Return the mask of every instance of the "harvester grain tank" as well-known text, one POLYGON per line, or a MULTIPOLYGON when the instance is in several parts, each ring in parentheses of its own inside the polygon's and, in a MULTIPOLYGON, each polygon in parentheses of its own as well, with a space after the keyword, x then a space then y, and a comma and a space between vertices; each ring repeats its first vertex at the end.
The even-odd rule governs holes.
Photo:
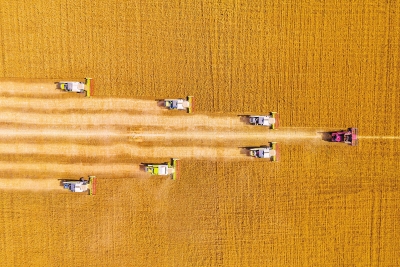
POLYGON ((188 113, 192 113, 193 112, 194 102, 194 98, 193 96, 189 96, 185 99, 180 98, 176 99, 165 99, 163 100, 164 104, 164 107, 171 110, 187 110, 188 113))
POLYGON ((270 114, 266 115, 252 115, 248 116, 249 120, 249 123, 252 125, 257 125, 269 127, 271 129, 275 129, 278 127, 279 117, 277 112, 270 112, 270 114))
POLYGON ((145 171, 151 174, 152 175, 169 175, 175 181, 178 177, 179 159, 174 158, 170 160, 172 161, 170 162, 166 162, 157 164, 149 163, 142 163, 145 167, 145 171))
POLYGON ((85 82, 69 81, 62 81, 58 82, 58 88, 67 92, 72 92, 85 94, 86 97, 90 97, 93 92, 93 82, 92 78, 85 78, 85 82))
POLYGON ((257 158, 266 158, 271 160, 269 161, 278 161, 279 158, 278 153, 278 144, 275 142, 270 142, 268 146, 259 146, 261 147, 248 148, 249 154, 249 156, 257 158))
POLYGON ((91 195, 95 195, 96 191, 96 176, 88 176, 88 178, 86 181, 83 177, 78 180, 62 180, 62 184, 64 189, 67 189, 73 192, 79 193, 84 192, 88 192, 90 196, 91 195))
POLYGON ((358 136, 358 129, 356 128, 348 128, 347 130, 343 130, 334 132, 331 132, 331 141, 334 142, 342 142, 348 144, 352 146, 356 146, 358 143, 357 134, 358 136))

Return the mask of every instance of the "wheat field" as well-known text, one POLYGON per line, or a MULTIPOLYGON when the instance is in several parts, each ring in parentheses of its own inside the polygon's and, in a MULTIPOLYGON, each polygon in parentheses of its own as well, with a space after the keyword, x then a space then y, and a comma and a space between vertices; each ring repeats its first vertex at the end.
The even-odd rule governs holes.
POLYGON ((399 114, 400 108, 400 1, 320 1, 316 0, 260 1, 221 0, 169 1, 87 1, 1 0, 0 8, 0 266, 400 266, 400 212, 399 161, 400 141, 399 114), (139 169, 140 162, 163 162, 176 155, 181 158, 180 180, 174 181, 164 177, 149 177, 139 169), (67 79, 79 80, 92 76, 96 87, 95 95, 89 99, 54 90, 54 82, 67 79), (74 178, 93 174, 98 177, 97 194, 93 196, 70 193, 60 187, 57 179, 74 178), (275 131, 246 127, 236 115, 279 111, 281 128, 275 131), (245 157, 237 147, 262 145, 269 141, 279 141, 281 160, 275 163, 245 157), (194 114, 169 112, 156 106, 154 99, 195 95, 196 109, 194 114), (322 141, 317 132, 344 129, 348 127, 359 127, 359 145, 355 147, 322 141))

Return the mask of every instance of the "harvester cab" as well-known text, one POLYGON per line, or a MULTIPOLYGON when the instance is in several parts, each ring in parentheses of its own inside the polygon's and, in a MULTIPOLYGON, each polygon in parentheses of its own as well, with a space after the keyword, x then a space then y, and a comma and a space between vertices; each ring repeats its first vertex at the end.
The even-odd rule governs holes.
POLYGON ((252 125, 257 125, 266 126, 270 128, 271 129, 276 129, 278 126, 278 121, 279 123, 278 117, 279 117, 277 112, 270 112, 270 114, 268 115, 252 115, 248 116, 249 120, 249 123, 252 125))
POLYGON ((178 179, 179 159, 175 159, 173 158, 170 162, 166 162, 158 164, 150 164, 144 163, 145 169, 145 171, 151 174, 152 175, 168 175, 174 180, 178 179))
POLYGON ((180 99, 182 98, 176 99, 164 99, 164 107, 171 110, 184 110, 186 109, 188 113, 192 113, 193 111, 193 104, 194 100, 193 96, 189 96, 185 99, 180 99))
POLYGON ((251 157, 260 158, 269 158, 269 160, 274 162, 279 160, 278 151, 278 146, 276 142, 270 142, 269 146, 260 146, 262 147, 249 148, 249 154, 251 157))
POLYGON ((85 78, 85 82, 68 81, 64 81, 58 82, 58 88, 67 92, 73 92, 85 94, 86 97, 90 97, 93 93, 93 82, 92 78, 85 78))
POLYGON ((342 142, 348 144, 352 146, 356 146, 358 143, 357 134, 358 136, 358 129, 356 128, 349 128, 346 130, 339 131, 333 132, 331 134, 331 141, 334 142, 342 142))
POLYGON ((96 176, 89 176, 87 180, 86 181, 83 177, 78 180, 62 180, 62 184, 64 189, 68 189, 72 192, 80 193, 81 192, 88 192, 90 196, 91 195, 95 195, 96 189, 96 176))

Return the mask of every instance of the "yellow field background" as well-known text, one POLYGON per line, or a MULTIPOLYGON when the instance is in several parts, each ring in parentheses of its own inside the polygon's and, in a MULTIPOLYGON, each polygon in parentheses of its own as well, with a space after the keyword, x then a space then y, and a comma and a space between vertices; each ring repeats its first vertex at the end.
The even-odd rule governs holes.
MULTIPOLYGON (((246 159, 242 161, 187 159, 181 160, 181 180, 173 181, 162 178, 123 177, 98 179, 97 195, 92 197, 60 191, 0 190, 0 266, 400 266, 400 181, 400 130, 399 126, 400 100, 400 1, 314 1, 310 0, 272 1, 197 0, 189 1, 88 1, 0 0, 0 78, 68 80, 89 77, 95 78, 95 97, 112 97, 154 99, 195 95, 197 112, 211 115, 279 112, 283 130, 317 128, 323 131, 359 127, 360 141, 357 147, 325 142, 289 141, 281 144, 281 162, 273 163, 246 159)), ((46 161, 46 157, 0 154, 2 165, 46 161)), ((10 178, 16 169, 0 169, 0 179, 10 178)), ((259 145, 274 140, 261 140, 259 145)), ((52 171, 43 169, 43 175, 52 171)))

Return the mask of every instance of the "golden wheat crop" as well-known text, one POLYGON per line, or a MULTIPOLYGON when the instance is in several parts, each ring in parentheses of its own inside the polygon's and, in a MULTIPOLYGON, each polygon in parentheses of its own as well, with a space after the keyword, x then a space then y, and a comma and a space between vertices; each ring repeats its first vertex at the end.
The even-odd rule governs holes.
POLYGON ((400 5, 395 1, 179 1, 54 1, 34 0, 30 1, 1 1, 0 8, 0 97, 0 177, 36 180, 47 186, 47 180, 81 176, 98 172, 98 194, 93 197, 69 193, 63 190, 15 189, 3 181, 0 200, 0 266, 396 266, 400 265, 398 220, 399 192, 399 79, 400 5), (226 128, 243 129, 233 119, 237 114, 264 113, 278 110, 282 129, 256 139, 241 137, 247 132, 238 130, 238 139, 227 133, 227 140, 210 137, 226 128), (273 163, 241 157, 239 146, 262 145, 280 133, 293 134, 280 140, 281 162, 273 163), (180 180, 172 181, 165 177, 149 177, 137 167, 144 161, 167 161, 174 153, 182 156, 180 180), (329 143, 316 138, 301 138, 302 134, 351 127, 358 127, 361 139, 358 147, 329 143), (61 94, 53 88, 53 81, 91 77, 96 81, 96 94, 92 101, 76 95, 61 94), (169 113, 153 105, 155 99, 195 95, 197 114, 208 114, 212 120, 182 113, 169 113), (183 132, 181 139, 154 135, 173 129, 183 132), (169 124, 154 126, 151 121, 161 121, 169 124), (18 91, 11 90, 11 83, 18 83, 18 91), (75 116, 69 116, 62 106, 75 116))

